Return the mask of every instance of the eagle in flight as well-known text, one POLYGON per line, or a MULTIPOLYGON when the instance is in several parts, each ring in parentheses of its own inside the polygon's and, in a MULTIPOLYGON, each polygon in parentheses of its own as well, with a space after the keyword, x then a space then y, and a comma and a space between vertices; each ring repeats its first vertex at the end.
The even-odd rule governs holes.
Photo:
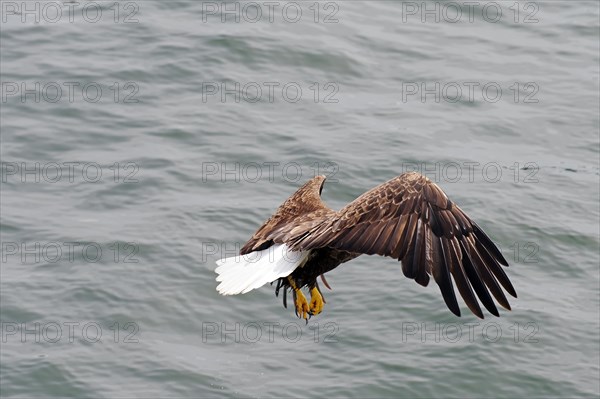
POLYGON ((217 291, 224 295, 242 294, 277 280, 276 295, 283 289, 283 303, 287 308, 287 290, 292 291, 296 315, 307 320, 311 316, 321 313, 325 302, 317 281, 319 275, 325 285, 330 288, 324 275, 338 266, 363 254, 385 256, 401 261, 403 274, 423 286, 427 286, 431 275, 439 287, 447 307, 457 316, 461 314, 451 279, 468 307, 479 319, 484 317, 477 299, 495 316, 500 316, 492 297, 504 308, 511 309, 502 288, 516 299, 516 292, 501 265, 509 265, 499 250, 483 230, 449 199, 439 186, 426 177, 416 172, 407 172, 366 192, 339 211, 332 210, 321 200, 321 193, 326 177, 321 175, 310 180, 285 201, 240 250, 240 255, 217 261, 217 291), (301 290, 307 286, 311 297, 309 303, 301 290))

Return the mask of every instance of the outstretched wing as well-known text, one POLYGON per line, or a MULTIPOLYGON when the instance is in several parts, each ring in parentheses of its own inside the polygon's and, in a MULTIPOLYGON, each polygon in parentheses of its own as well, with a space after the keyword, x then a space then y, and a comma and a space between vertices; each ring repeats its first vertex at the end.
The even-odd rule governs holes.
POLYGON ((459 317, 460 312, 451 279, 451 275, 460 294, 471 311, 479 317, 484 318, 476 296, 493 315, 499 315, 490 292, 500 305, 510 310, 510 306, 501 287, 516 298, 516 292, 501 266, 509 265, 498 249, 482 229, 448 198, 441 188, 424 176, 414 172, 409 172, 395 178, 365 193, 345 207, 332 217, 304 234, 285 238, 292 250, 304 250, 323 247, 330 247, 356 253, 382 255, 401 260, 404 275, 425 286, 429 283, 430 275, 434 278, 449 309, 459 317))

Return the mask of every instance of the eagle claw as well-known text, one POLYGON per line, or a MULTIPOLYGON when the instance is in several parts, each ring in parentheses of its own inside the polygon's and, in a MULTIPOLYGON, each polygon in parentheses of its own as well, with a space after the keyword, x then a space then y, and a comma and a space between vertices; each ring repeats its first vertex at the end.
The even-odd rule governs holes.
POLYGON ((309 312, 309 305, 307 300, 303 293, 298 289, 294 289, 293 292, 295 307, 295 312, 297 317, 303 318, 308 322, 309 312))
POLYGON ((324 304, 324 300, 318 288, 316 286, 312 288, 311 288, 310 292, 311 296, 310 306, 309 307, 310 311, 309 312, 311 316, 320 314, 322 312, 324 304))

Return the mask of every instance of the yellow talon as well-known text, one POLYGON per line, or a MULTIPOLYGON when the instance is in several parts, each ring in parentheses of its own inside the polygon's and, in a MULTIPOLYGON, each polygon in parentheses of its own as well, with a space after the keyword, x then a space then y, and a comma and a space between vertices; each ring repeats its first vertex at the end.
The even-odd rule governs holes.
POLYGON ((308 323, 309 311, 309 307, 308 302, 306 298, 302 292, 296 285, 292 278, 288 276, 288 280, 293 290, 295 307, 297 317, 305 319, 308 323))
POLYGON ((319 291, 317 287, 315 285, 310 291, 311 296, 310 307, 310 314, 312 315, 316 315, 322 312, 324 304, 323 298, 319 291))
POLYGON ((296 298, 295 303, 296 309, 297 316, 304 319, 307 320, 309 315, 309 305, 307 300, 303 293, 298 288, 295 292, 296 298))

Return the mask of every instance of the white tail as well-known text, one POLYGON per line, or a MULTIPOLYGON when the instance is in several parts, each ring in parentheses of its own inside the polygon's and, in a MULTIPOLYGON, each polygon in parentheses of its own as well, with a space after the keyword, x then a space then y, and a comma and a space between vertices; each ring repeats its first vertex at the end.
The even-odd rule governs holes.
POLYGON ((217 291, 223 295, 230 295, 243 294, 274 281, 279 278, 288 276, 290 274, 306 260, 309 251, 292 252, 288 250, 286 244, 282 245, 275 245, 262 251, 256 251, 246 255, 221 259, 216 262, 218 266, 215 271, 218 275, 216 279, 220 283, 217 287, 217 291))

